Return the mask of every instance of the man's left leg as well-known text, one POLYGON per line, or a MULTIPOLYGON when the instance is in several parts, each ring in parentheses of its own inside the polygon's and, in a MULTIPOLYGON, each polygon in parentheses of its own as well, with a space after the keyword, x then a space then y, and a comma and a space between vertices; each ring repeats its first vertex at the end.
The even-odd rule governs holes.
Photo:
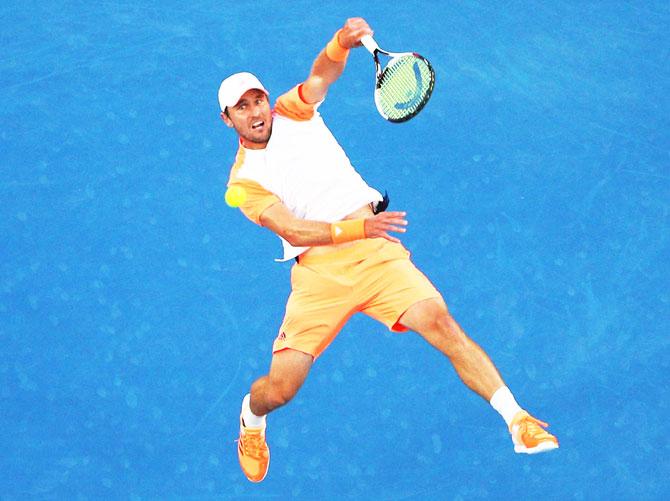
POLYGON ((558 440, 542 428, 548 425, 532 417, 519 406, 488 355, 471 339, 467 336, 449 313, 445 303, 440 297, 421 301, 411 306, 401 317, 398 323, 405 327, 418 333, 433 346, 448 357, 462 381, 472 390, 488 401, 501 415, 506 422, 512 435, 516 452, 535 453, 558 448, 558 440))

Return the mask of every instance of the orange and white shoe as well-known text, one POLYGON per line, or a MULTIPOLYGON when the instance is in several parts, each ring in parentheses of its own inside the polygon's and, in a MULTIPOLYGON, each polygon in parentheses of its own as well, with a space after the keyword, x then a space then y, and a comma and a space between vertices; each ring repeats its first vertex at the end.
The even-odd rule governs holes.
POLYGON ((509 427, 516 453, 535 454, 559 448, 558 439, 549 433, 544 429, 550 425, 531 416, 525 411, 520 411, 514 417, 509 427))
POLYGON ((265 477, 269 468, 270 456, 270 451, 265 439, 265 427, 261 428, 256 428, 246 427, 240 415, 240 433, 238 441, 238 457, 240 465, 246 477, 252 482, 261 482, 265 477))

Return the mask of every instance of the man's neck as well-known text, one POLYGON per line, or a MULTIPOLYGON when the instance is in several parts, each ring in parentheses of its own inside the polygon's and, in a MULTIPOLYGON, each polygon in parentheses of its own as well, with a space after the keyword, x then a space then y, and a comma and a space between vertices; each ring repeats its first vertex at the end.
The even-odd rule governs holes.
POLYGON ((266 148, 267 144, 267 142, 263 143, 257 143, 245 140, 244 138, 240 137, 240 143, 245 149, 256 150, 261 150, 266 148))

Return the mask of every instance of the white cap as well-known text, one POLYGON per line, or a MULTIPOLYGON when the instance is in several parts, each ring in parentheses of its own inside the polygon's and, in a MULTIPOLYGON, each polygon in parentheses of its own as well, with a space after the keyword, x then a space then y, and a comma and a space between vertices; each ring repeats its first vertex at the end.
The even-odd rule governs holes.
POLYGON ((218 98, 222 112, 228 107, 233 106, 237 103, 244 93, 251 89, 258 89, 269 95, 267 91, 263 86, 258 78, 249 72, 240 72, 232 75, 223 80, 218 91, 218 98))

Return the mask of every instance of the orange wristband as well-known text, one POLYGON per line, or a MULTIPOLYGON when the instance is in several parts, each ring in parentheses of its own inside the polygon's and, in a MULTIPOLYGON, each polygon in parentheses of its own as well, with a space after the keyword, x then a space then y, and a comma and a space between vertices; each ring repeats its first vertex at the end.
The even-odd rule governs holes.
POLYGON ((332 61, 337 62, 346 62, 349 53, 349 49, 344 48, 339 44, 338 37, 341 30, 338 30, 333 37, 326 47, 326 54, 328 58, 332 61))
POLYGON ((364 219, 355 219, 340 221, 331 224, 330 229, 332 242, 335 244, 357 240, 366 238, 364 224, 364 219))

